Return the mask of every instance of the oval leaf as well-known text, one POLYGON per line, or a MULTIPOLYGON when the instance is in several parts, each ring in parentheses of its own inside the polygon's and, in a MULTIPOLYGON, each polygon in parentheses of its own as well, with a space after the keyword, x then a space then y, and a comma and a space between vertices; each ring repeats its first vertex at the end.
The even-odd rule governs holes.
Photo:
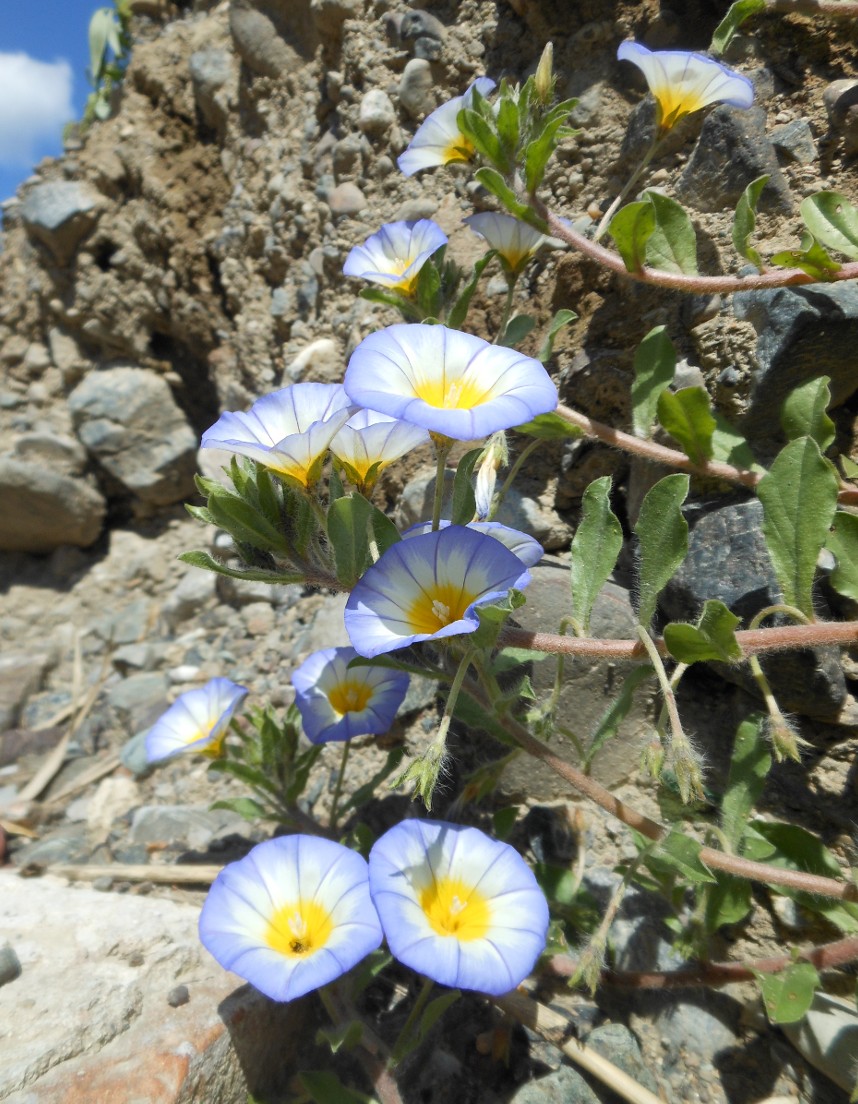
POLYGON ((844 254, 853 260, 858 259, 858 210, 840 193, 833 191, 824 191, 807 197, 801 204, 800 209, 801 216, 814 238, 824 246, 844 254))
POLYGON ((582 514, 571 547, 570 579, 571 583, 573 616, 586 634, 588 630, 591 612, 595 600, 615 565, 623 543, 622 527, 610 507, 611 477, 603 476, 588 486, 582 499, 582 514))
POLYGON ((656 611, 658 596, 686 555, 688 542, 688 525, 680 510, 689 490, 689 477, 685 474, 674 474, 663 478, 650 489, 643 501, 635 531, 639 544, 638 583, 638 618, 641 625, 647 629, 656 611))

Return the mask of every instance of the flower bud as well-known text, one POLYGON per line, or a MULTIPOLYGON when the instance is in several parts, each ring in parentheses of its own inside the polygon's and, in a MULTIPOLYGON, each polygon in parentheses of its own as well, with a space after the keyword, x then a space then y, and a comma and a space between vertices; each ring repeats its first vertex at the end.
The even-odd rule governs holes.
POLYGON ((554 89, 553 60, 553 43, 549 41, 545 46, 536 70, 534 81, 535 88, 538 100, 543 106, 547 106, 553 98, 554 89))

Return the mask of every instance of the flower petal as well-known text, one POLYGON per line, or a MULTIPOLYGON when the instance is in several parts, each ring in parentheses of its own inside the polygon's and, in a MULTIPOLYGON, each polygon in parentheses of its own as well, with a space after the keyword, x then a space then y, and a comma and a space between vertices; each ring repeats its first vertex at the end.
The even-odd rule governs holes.
POLYGON ((468 159, 469 145, 460 131, 458 125, 458 113, 472 103, 474 87, 484 97, 495 88, 495 82, 489 78, 481 77, 476 80, 463 95, 452 99, 439 107, 428 116, 415 133, 407 149, 399 156, 397 163, 403 174, 410 176, 422 169, 468 159))
POLYGON ((159 762, 185 752, 217 751, 235 712, 248 693, 247 689, 223 677, 210 680, 204 687, 184 692, 149 730, 145 742, 147 762, 159 762))
POLYGON ((362 245, 354 247, 348 255, 343 267, 344 275, 358 277, 388 288, 409 292, 420 270, 429 257, 448 241, 447 236, 433 220, 423 219, 414 221, 401 221, 385 224, 377 233, 370 236, 362 245))

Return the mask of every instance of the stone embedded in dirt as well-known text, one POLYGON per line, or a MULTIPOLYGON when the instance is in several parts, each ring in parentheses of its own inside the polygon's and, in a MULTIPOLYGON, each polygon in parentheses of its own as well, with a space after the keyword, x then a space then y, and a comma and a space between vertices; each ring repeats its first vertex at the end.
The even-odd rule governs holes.
POLYGON ((780 415, 784 400, 800 384, 824 375, 830 377, 831 406, 843 405, 858 389, 858 377, 855 370, 855 350, 858 343, 858 289, 852 281, 828 284, 818 283, 806 287, 762 289, 738 293, 733 296, 733 310, 737 319, 751 323, 757 334, 756 358, 757 366, 753 372, 750 402, 740 427, 754 448, 768 457, 772 457, 784 440, 780 427, 780 415))
POLYGON ((810 164, 815 161, 818 155, 811 128, 805 119, 797 119, 771 130, 770 137, 775 149, 781 151, 789 158, 801 164, 810 164))
POLYGON ((419 58, 413 58, 407 64, 400 79, 398 90, 399 103, 407 115, 413 119, 418 119, 432 110, 435 102, 433 93, 434 79, 429 61, 419 58))
POLYGON ((699 211, 719 211, 735 207, 748 184, 763 174, 768 174, 770 178, 760 197, 759 210, 789 214, 792 210, 791 194, 778 164, 777 157, 766 130, 766 114, 762 108, 740 109, 721 104, 706 117, 697 143, 676 185, 677 198, 699 211))
POLYGON ((298 58, 295 52, 278 33, 274 23, 262 12, 251 7, 244 1, 231 3, 229 14, 229 25, 237 51, 248 68, 260 75, 272 78, 281 78, 294 71, 298 64, 298 58))
POLYGON ((0 1024, 0 1098, 23 1104, 88 1104, 129 1099, 129 1085, 139 1104, 189 1104, 193 1101, 245 1101, 248 1094, 267 1096, 283 1088, 283 1068, 291 1069, 316 1024, 303 1002, 275 1004, 224 970, 202 949, 197 933, 199 907, 158 898, 99 893, 86 886, 70 886, 57 877, 24 880, 0 870, 0 938, 12 942, 23 970, 14 983, 15 1017, 0 1024), (191 1000, 173 1007, 164 997, 181 986, 186 986, 191 1000))
MULTIPOLYGON (((614 662, 609 666, 588 658, 567 656, 564 665, 564 681, 560 694, 557 714, 586 747, 623 680, 640 665, 633 662, 614 662)), ((612 788, 627 780, 637 769, 641 751, 652 736, 651 691, 645 686, 636 694, 635 703, 613 739, 609 740, 593 760, 592 775, 599 783, 612 788)), ((527 602, 514 616, 516 623, 529 631, 554 633, 559 631, 560 620, 570 609, 570 583, 568 562, 548 557, 531 569, 531 582, 525 591, 527 602)), ((609 582, 596 600, 591 621, 591 633, 598 638, 632 639, 636 632, 636 620, 628 590, 609 582)), ((514 760, 504 773, 502 785, 507 792, 525 792, 530 800, 563 800, 569 797, 569 788, 556 773, 541 764, 521 757, 514 760)), ((531 679, 538 694, 548 695, 554 685, 556 661, 551 658, 533 664, 531 679)), ((557 754, 578 766, 580 754, 560 733, 551 744, 557 754)))
POLYGON ((353 182, 347 181, 337 185, 327 195, 328 204, 334 217, 344 217, 356 214, 366 207, 367 201, 363 192, 353 182))
POLYGON ((0 457, 0 550, 45 553, 67 544, 88 547, 99 538, 106 511, 106 503, 101 494, 85 480, 70 476, 39 463, 0 457))
POLYGON ((13 947, 7 943, 0 947, 0 987, 20 977, 22 971, 21 964, 13 947))
POLYGON ((201 611, 215 596, 217 584, 217 576, 212 572, 195 567, 188 567, 164 604, 162 611, 162 616, 169 627, 174 629, 178 625, 201 611))
POLYGON ((335 38, 340 37, 345 19, 355 18, 361 15, 363 8, 363 0, 310 0, 310 12, 315 26, 321 35, 335 38))
POLYGON ((162 506, 181 501, 194 493, 194 475, 197 438, 174 399, 167 381, 150 370, 131 366, 120 366, 90 373, 69 396, 68 404, 76 433, 91 455, 124 489, 136 497, 138 508, 162 506))
POLYGON ((510 1104, 600 1104, 600 1099, 580 1073, 571 1066, 564 1065, 551 1072, 525 1084, 513 1092, 507 1099, 510 1104))
MULTIPOLYGON (((688 554, 659 597, 661 611, 671 620, 696 621, 706 599, 718 599, 745 621, 760 610, 782 600, 762 531, 763 510, 760 501, 753 499, 745 502, 716 505, 689 513, 690 528, 688 554)), ((808 717, 835 722, 849 701, 845 678, 836 648, 817 648, 782 652, 759 660, 781 708, 808 717)), ((746 665, 715 664, 715 668, 726 680, 736 683, 757 697, 759 690, 746 665)))
POLYGON ((192 805, 143 805, 134 810, 129 838, 132 844, 179 843, 198 851, 205 851, 213 841, 234 833, 246 833, 248 829, 247 822, 237 814, 227 810, 212 810, 192 805))
POLYGON ((19 719, 22 708, 29 696, 41 688, 45 675, 52 662, 51 656, 46 653, 19 653, 0 656, 0 732, 13 728, 19 719))
POLYGON ((69 181, 50 181, 31 188, 27 193, 21 206, 21 215, 23 223, 31 237, 47 247, 59 265, 67 265, 81 241, 94 228, 102 205, 100 195, 84 183, 69 181))
POLYGON ((363 97, 361 101, 358 118, 358 124, 362 132, 372 137, 380 137, 396 122, 396 114, 394 106, 388 95, 382 89, 371 89, 363 97))
POLYGON ((219 132, 223 131, 227 122, 229 111, 229 98, 221 91, 232 78, 234 69, 232 56, 224 49, 213 47, 194 52, 189 59, 189 65, 195 101, 203 119, 209 127, 219 132))
POLYGON ((823 93, 823 100, 831 125, 834 129, 842 131, 854 129, 856 112, 858 108, 858 80, 851 78, 846 78, 831 82, 825 89, 823 93))
POLYGON ((38 464, 68 476, 79 476, 83 474, 87 460, 86 453, 78 441, 65 435, 42 432, 29 432, 18 438, 13 445, 13 453, 16 458, 25 462, 38 464))
POLYGON ((167 697, 168 681, 164 673, 152 671, 130 675, 108 690, 107 701, 115 709, 126 724, 129 731, 134 731, 148 724, 152 724, 167 707, 167 697))

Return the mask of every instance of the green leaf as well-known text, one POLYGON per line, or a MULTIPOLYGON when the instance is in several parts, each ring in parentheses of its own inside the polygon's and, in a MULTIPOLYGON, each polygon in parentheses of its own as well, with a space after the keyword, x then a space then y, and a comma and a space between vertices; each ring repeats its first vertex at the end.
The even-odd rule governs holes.
POLYGON ((316 1043, 326 1043, 330 1048, 331 1052, 335 1054, 341 1049, 348 1053, 361 1043, 363 1034, 363 1026, 360 1020, 355 1019, 329 1027, 323 1027, 318 1030, 316 1036, 316 1043))
POLYGON ((515 348, 523 341, 534 328, 536 324, 536 320, 532 315, 520 314, 509 320, 502 337, 497 343, 505 347, 515 348))
POLYGON ((566 308, 561 308, 555 314, 550 324, 537 357, 544 365, 551 357, 555 341, 560 330, 578 317, 574 311, 566 308))
POLYGON ((464 322, 475 290, 482 274, 490 260, 497 255, 495 250, 490 250, 479 260, 474 264, 472 278, 464 288, 447 316, 446 325, 450 328, 459 330, 464 322))
POLYGON ((90 80, 93 85, 97 85, 103 74, 103 69, 107 59, 107 51, 111 30, 115 22, 115 13, 112 7, 103 7, 95 10, 91 17, 88 30, 88 39, 90 58, 90 80))
POLYGON ((671 623, 665 626, 663 636, 669 652, 678 661, 688 664, 703 661, 734 662, 742 659, 743 654, 735 636, 735 630, 741 619, 733 614, 721 601, 711 599, 706 601, 698 624, 671 623))
POLYGON ((574 871, 566 866, 540 861, 533 864, 533 873, 540 887, 550 902, 562 905, 572 905, 580 889, 580 882, 574 871))
POLYGON ((492 817, 493 835, 498 839, 505 841, 511 833, 516 823, 520 811, 520 807, 516 805, 510 805, 493 812, 492 817))
POLYGON ((177 558, 185 563, 229 577, 243 580, 269 583, 274 585, 303 584, 306 579, 302 573, 276 572, 259 569, 243 568, 239 569, 231 568, 214 559, 209 553, 201 550, 183 552, 177 558))
POLYGON ((688 537, 688 526, 681 512, 681 506, 687 495, 689 487, 689 475, 676 473, 663 478, 651 488, 644 499, 635 529, 639 544, 638 583, 638 619, 643 628, 648 628, 655 613, 659 594, 681 563, 687 553, 688 537))
POLYGON ((509 95, 502 95, 498 103, 496 119, 499 138, 504 150, 505 160, 509 160, 514 154, 518 144, 519 136, 519 115, 518 106, 509 95))
POLYGON ((237 798, 218 800, 209 806, 210 810, 226 809, 236 813, 249 821, 266 818, 268 814, 261 804, 249 797, 237 797, 237 798))
POLYGON ((774 1024, 793 1023, 803 1018, 810 1008, 816 990, 820 984, 820 978, 816 969, 811 962, 800 962, 792 964, 778 974, 764 974, 754 970, 769 1021, 774 1024))
POLYGON ((735 214, 732 231, 732 239, 734 247, 739 254, 760 269, 764 266, 758 251, 750 245, 750 239, 756 227, 756 209, 761 193, 771 177, 767 174, 757 178, 748 185, 739 200, 735 214))
POLYGON ((766 7, 766 0, 735 0, 723 18, 714 31, 710 49, 714 55, 722 55, 743 22, 752 15, 764 11, 766 7))
POLYGON ((484 167, 477 170, 475 174, 475 179, 500 200, 509 213, 533 226, 543 233, 549 233, 547 223, 528 205, 520 201, 504 180, 500 173, 491 168, 484 167))
POLYGON ((245 500, 221 488, 217 493, 211 494, 208 500, 208 509, 215 524, 228 532, 241 542, 247 544, 256 549, 288 556, 289 547, 284 534, 277 529, 257 510, 245 500))
POLYGON ((440 300, 441 278, 437 265, 429 258, 420 268, 415 289, 415 297, 421 315, 427 317, 437 317, 440 312, 441 304, 440 300))
POLYGON ((647 244, 655 229, 656 220, 654 207, 649 201, 643 200, 630 203, 623 207, 614 215, 609 224, 608 231, 612 237, 628 271, 635 273, 641 272, 646 262, 647 252, 647 244))
POLYGON ((304 1090, 316 1104, 375 1104, 374 1098, 348 1088, 342 1083, 337 1075, 331 1071, 304 1071, 297 1074, 297 1078, 304 1090))
POLYGON ((263 771, 232 759, 218 759, 212 761, 208 767, 210 772, 230 774, 252 787, 265 792, 276 794, 277 787, 270 777, 263 771))
POLYGON ((824 452, 833 442, 835 437, 835 425, 826 413, 831 401, 829 386, 830 380, 828 376, 823 376, 801 384, 790 393, 784 403, 781 414, 781 424, 788 438, 792 440, 804 436, 811 437, 818 444, 820 451, 824 452))
POLYGON ((360 297, 368 301, 380 303, 398 310, 407 321, 422 321, 422 315, 413 302, 395 292, 375 287, 366 287, 359 292, 360 297))
POLYGON ((530 421, 514 427, 516 432, 546 440, 557 440, 573 438, 578 438, 584 435, 583 430, 569 422, 556 413, 551 412, 538 415, 530 421))
POLYGON ((185 508, 189 515, 195 519, 205 524, 214 524, 211 514, 206 507, 202 507, 191 505, 186 503, 185 508))
POLYGON ((708 393, 703 387, 686 387, 675 392, 665 389, 658 398, 657 413, 659 422, 679 444, 691 461, 696 464, 703 464, 712 457, 712 436, 717 425, 711 411, 708 393))
POLYGON ((801 217, 815 239, 824 246, 841 253, 853 260, 858 259, 858 211, 843 194, 833 191, 823 191, 803 199, 800 208, 801 217))
POLYGON ((781 251, 770 258, 770 263, 776 266, 801 269, 816 279, 822 281, 829 280, 832 273, 838 271, 842 266, 831 258, 824 248, 818 243, 810 233, 803 233, 799 249, 781 251))
POLYGON ((648 191, 644 194, 652 205, 655 217, 655 227, 646 244, 646 258, 649 265, 658 270, 683 274, 696 275, 698 271, 696 233, 688 215, 682 206, 674 200, 657 192, 648 191))
POLYGON ((390 750, 382 767, 365 783, 357 788, 343 807, 343 812, 353 809, 359 809, 377 796, 378 789, 400 766, 405 753, 405 746, 400 746, 390 750))
POLYGON ((363 575, 371 559, 369 551, 368 530, 373 508, 363 496, 355 493, 337 500, 330 505, 328 513, 328 535, 334 554, 338 581, 351 589, 363 575))
POLYGON ((651 664, 642 664, 634 669, 625 677, 619 693, 601 718, 592 737, 584 759, 584 769, 588 770, 596 755, 605 743, 616 735, 621 724, 628 714, 633 703, 635 691, 655 673, 651 664))
POLYGON ((571 545, 570 579, 573 617, 587 634, 593 605, 604 584, 614 568, 623 543, 622 527, 610 507, 611 476, 604 476, 590 483, 583 496, 581 518, 571 545))
POLYGON ((715 883, 714 875, 699 857, 702 846, 699 842, 680 830, 673 830, 659 842, 658 846, 647 855, 643 862, 655 872, 661 874, 678 875, 686 882, 697 884, 715 883))
POLYGON ((733 851, 737 852, 748 825, 749 817, 764 789, 767 776, 771 766, 771 755, 763 734, 767 719, 763 714, 755 713, 742 722, 737 729, 725 791, 721 804, 721 827, 733 851))
POLYGON ((463 108, 458 115, 458 125, 462 134, 471 141, 477 152, 502 172, 507 172, 509 165, 498 136, 484 117, 472 108, 463 108))
POLYGON ((766 543, 785 602, 798 608, 808 616, 813 617, 812 589, 818 556, 827 539, 836 508, 839 482, 834 466, 822 456, 818 445, 812 438, 804 437, 790 442, 778 455, 769 472, 759 483, 757 491, 764 513, 762 528, 766 543))
POLYGON ((723 926, 737 923, 750 913, 753 904, 751 883, 747 880, 715 871, 716 884, 708 889, 706 900, 705 925, 708 932, 713 933, 723 926))
POLYGON ((727 463, 739 468, 765 474, 765 470, 756 461, 752 450, 744 436, 740 433, 718 412, 714 410, 715 428, 712 435, 712 455, 711 459, 727 463))
POLYGON ((844 511, 837 511, 834 516, 834 523, 826 542, 826 547, 835 557, 837 564, 830 577, 831 584, 837 592, 858 602, 858 516, 844 511))
POLYGON ((423 1041, 435 1024, 446 1011, 450 1007, 461 997, 461 991, 454 989, 437 997, 428 1003, 421 1018, 415 1042, 416 1046, 423 1041))
POLYGON ((634 433, 640 437, 649 438, 656 413, 660 396, 673 380, 676 366, 676 356, 673 344, 667 335, 665 326, 658 326, 649 331, 638 347, 634 360, 634 380, 631 387, 632 421, 634 433))
POLYGON ((467 452, 459 461, 454 478, 451 505, 451 523, 458 525, 466 525, 473 520, 476 509, 476 501, 472 481, 473 469, 483 450, 481 447, 467 452))

